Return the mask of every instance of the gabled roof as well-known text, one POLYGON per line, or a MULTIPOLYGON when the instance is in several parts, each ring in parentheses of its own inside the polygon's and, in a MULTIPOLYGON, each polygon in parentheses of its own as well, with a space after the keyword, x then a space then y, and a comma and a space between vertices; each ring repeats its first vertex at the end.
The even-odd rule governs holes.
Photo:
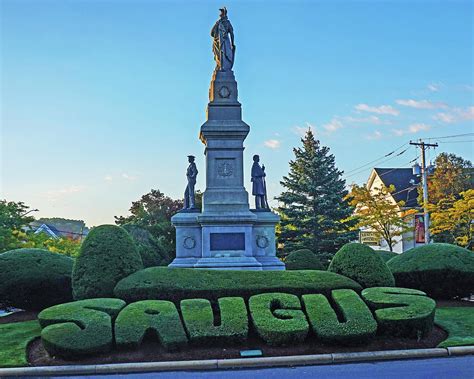
POLYGON ((396 202, 403 201, 405 202, 405 207, 418 207, 417 198, 418 194, 417 187, 420 182, 420 177, 413 175, 412 168, 374 168, 374 170, 386 187, 387 186, 394 185, 395 189, 393 196, 396 202))
POLYGON ((55 239, 61 237, 61 233, 57 228, 52 225, 43 223, 42 225, 38 227, 36 231, 33 233, 38 234, 42 232, 45 232, 55 239))

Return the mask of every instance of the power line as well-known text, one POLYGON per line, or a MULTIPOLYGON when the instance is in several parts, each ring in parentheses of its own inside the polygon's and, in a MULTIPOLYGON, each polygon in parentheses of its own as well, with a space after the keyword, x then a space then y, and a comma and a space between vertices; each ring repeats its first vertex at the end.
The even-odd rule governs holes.
POLYGON ((474 140, 460 140, 456 141, 437 141, 444 144, 455 143, 459 143, 474 142, 474 140))
POLYGON ((464 134, 453 135, 445 136, 436 137, 426 138, 428 140, 445 139, 450 138, 461 137, 474 135, 474 133, 466 133, 464 134))

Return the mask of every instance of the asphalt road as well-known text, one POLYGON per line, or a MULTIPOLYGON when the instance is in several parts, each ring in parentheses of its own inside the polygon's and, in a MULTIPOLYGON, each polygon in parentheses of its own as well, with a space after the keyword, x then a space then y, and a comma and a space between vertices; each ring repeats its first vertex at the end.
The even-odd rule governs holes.
MULTIPOLYGON (((293 379, 315 378, 319 379, 326 378, 340 378, 361 379, 365 378, 390 379, 436 379, 441 378, 458 379, 474 379, 474 356, 414 360, 390 361, 382 362, 312 366, 303 366, 292 368, 276 368, 206 371, 199 371, 189 372, 184 371, 120 375, 110 375, 88 376, 86 378, 100 378, 104 379, 111 378, 133 378, 144 379, 153 378, 166 379, 170 378, 189 379, 204 379, 231 378, 235 379, 252 378, 265 378, 274 379, 278 378, 293 379)), ((68 379, 82 377, 76 376, 54 377, 68 379)))

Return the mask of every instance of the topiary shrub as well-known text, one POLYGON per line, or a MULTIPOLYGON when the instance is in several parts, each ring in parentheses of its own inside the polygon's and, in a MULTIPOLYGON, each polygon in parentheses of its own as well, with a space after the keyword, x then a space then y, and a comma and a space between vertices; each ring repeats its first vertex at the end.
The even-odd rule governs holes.
POLYGON ((363 343, 375 336, 377 329, 377 324, 370 310, 357 293, 352 290, 341 289, 332 291, 332 297, 336 310, 331 305, 326 297, 320 294, 306 295, 302 297, 305 309, 307 315, 312 329, 316 336, 323 341, 339 343, 363 343), (342 315, 342 321, 339 321, 338 314, 342 315))
POLYGON ((40 310, 53 305, 72 301, 71 274, 74 262, 72 258, 45 250, 39 249, 18 249, 5 252, 0 255, 0 303, 6 306, 16 307, 21 309, 34 310, 40 310))
POLYGON ((328 270, 345 276, 354 280, 360 284, 363 288, 385 286, 394 286, 395 282, 394 277, 381 257, 372 249, 364 244, 356 243, 350 243, 345 245, 336 253, 329 266, 328 270))
POLYGON ((288 255, 285 260, 285 266, 287 270, 325 270, 324 264, 314 253, 307 249, 301 249, 293 252, 288 255))
POLYGON ((274 346, 283 346, 304 341, 309 331, 309 326, 305 315, 302 310, 300 301, 297 296, 283 293, 267 293, 253 296, 249 300, 249 306, 252 324, 257 334, 268 344, 274 346))
POLYGON ((127 276, 143 268, 142 260, 133 241, 130 236, 123 228, 112 225, 103 225, 92 229, 82 244, 80 252, 74 265, 72 278, 73 296, 76 300, 89 298, 102 297, 112 297, 114 288, 118 281, 127 276))
POLYGON ((44 310, 38 315, 38 319, 42 328, 41 336, 43 345, 50 355, 54 356, 57 355, 73 358, 77 356, 109 351, 113 345, 112 321, 126 304, 121 299, 97 298, 57 305, 44 310))
POLYGON ((381 257, 386 263, 391 259, 399 255, 399 254, 393 252, 381 250, 375 250, 381 257))
POLYGON ((174 351, 179 349, 187 344, 187 338, 176 307, 172 302, 161 300, 145 300, 128 305, 118 316, 115 325, 115 337, 117 346, 123 348, 138 347, 147 335, 159 340, 163 347, 169 351, 174 351))
POLYGON ((172 260, 166 251, 162 248, 160 244, 148 230, 134 224, 129 223, 122 226, 129 233, 136 245, 142 260, 144 268, 158 266, 167 266, 172 260))
POLYGON ((221 297, 235 296, 242 297, 246 300, 251 296, 256 294, 282 291, 300 296, 304 294, 319 293, 330 295, 331 290, 340 288, 351 289, 360 292, 362 287, 353 280, 331 272, 323 271, 260 271, 187 269, 158 267, 152 267, 137 272, 120 281, 114 290, 115 296, 124 300, 128 303, 141 300, 156 299, 163 299, 170 300, 177 304, 182 300, 188 298, 204 298, 214 301, 221 297))
POLYGON ((246 340, 248 335, 248 318, 247 309, 243 298, 237 297, 225 297, 218 300, 219 315, 220 323, 216 325, 212 307, 210 301, 206 299, 189 299, 181 301, 180 307, 183 319, 191 342, 200 345, 207 345, 237 343, 246 340))
POLYGON ((454 245, 439 243, 434 243, 411 249, 393 258, 386 263, 392 272, 399 287, 415 288, 425 292, 431 297, 443 299, 468 296, 474 292, 474 253, 466 249, 454 245))
POLYGON ((432 330, 434 320, 436 304, 434 300, 426 296, 424 292, 412 289, 391 287, 380 287, 378 288, 368 288, 362 291, 362 297, 375 312, 375 316, 381 332, 390 335, 397 336, 418 337, 426 334, 432 330))

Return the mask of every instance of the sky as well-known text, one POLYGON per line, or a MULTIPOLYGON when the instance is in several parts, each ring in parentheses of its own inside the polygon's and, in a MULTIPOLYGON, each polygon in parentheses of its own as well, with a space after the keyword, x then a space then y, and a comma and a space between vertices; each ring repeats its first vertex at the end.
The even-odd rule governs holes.
MULTIPOLYGON (((0 0, 0 100, 1 144, 0 199, 23 202, 39 210, 34 217, 60 217, 85 220, 88 226, 114 222, 114 216, 127 215, 131 203, 154 188, 173 198, 183 197, 186 181, 187 154, 195 154, 199 172, 196 189, 205 190, 204 147, 198 137, 200 127, 205 121, 209 85, 214 65, 209 31, 217 19, 222 1, 93 0, 0 0)), ((348 183, 365 183, 373 167, 410 167, 419 152, 407 142, 421 138, 440 147, 428 151, 429 161, 444 150, 474 161, 473 1, 331 1, 225 1, 233 25, 237 49, 234 68, 244 120, 252 128, 244 144, 245 184, 249 190, 252 155, 259 154, 266 167, 269 197, 278 196, 282 189, 279 181, 288 173, 288 163, 306 130, 310 127, 324 146, 329 146, 348 183)))

